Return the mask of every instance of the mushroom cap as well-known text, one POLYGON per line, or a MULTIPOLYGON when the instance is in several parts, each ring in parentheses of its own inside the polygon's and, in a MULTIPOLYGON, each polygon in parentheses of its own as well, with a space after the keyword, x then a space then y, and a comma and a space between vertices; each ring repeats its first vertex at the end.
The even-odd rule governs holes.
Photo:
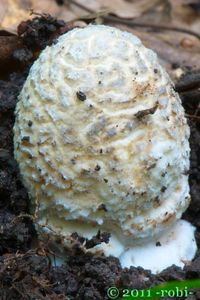
POLYGON ((84 28, 77 28, 61 36, 55 44, 44 49, 31 68, 28 77, 20 94, 16 110, 16 120, 14 128, 14 153, 19 165, 23 180, 32 200, 32 212, 37 211, 38 222, 45 231, 51 231, 52 235, 61 235, 65 237, 75 231, 89 237, 94 230, 99 229, 110 232, 126 246, 147 241, 162 234, 166 229, 171 227, 186 209, 190 201, 188 180, 189 158, 190 147, 188 142, 189 130, 179 96, 173 89, 173 84, 165 71, 160 65, 155 52, 144 47, 139 39, 131 34, 112 27, 101 25, 90 25, 84 28))

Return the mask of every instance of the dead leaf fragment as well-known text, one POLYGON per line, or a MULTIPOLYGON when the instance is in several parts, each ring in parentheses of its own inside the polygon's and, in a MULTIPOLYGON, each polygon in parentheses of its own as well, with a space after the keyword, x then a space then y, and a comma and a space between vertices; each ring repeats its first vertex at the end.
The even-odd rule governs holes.
MULTIPOLYGON (((111 1, 103 0, 76 0, 76 2, 85 7, 95 12, 107 9, 110 10, 116 15, 123 18, 133 18, 138 17, 145 12, 152 8, 159 0, 128 0, 130 1, 120 0, 111 1)), ((73 5, 70 5, 75 14, 79 15, 79 16, 85 12, 81 9, 73 5)))
POLYGON ((1 0, 0 3, 0 25, 5 15, 7 10, 8 4, 6 0, 1 0))
MULTIPOLYGON (((29 16, 29 10, 26 8, 29 6, 25 6, 24 1, 18 0, 7 0, 7 3, 6 12, 4 15, 4 16, 1 21, 1 27, 3 27, 7 29, 16 29, 18 23, 25 19, 27 19, 29 16)), ((26 0, 27 4, 29 1, 30 0, 26 0)), ((30 2, 29 7, 31 4, 30 2)))

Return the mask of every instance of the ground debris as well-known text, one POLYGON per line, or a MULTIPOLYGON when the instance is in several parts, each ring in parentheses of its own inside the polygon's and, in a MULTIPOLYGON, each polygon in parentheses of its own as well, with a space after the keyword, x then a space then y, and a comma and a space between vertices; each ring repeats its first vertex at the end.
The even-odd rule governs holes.
POLYGON ((61 294, 59 298, 57 298, 58 296, 52 289, 53 284, 49 281, 48 275, 49 273, 49 265, 47 257, 37 255, 34 251, 28 251, 23 254, 20 253, 5 255, 0 258, 0 283, 1 287, 0 292, 0 299, 39 299, 43 300, 50 299, 64 299, 64 295, 61 294))
POLYGON ((95 236, 94 236, 90 239, 85 238, 79 235, 75 232, 71 234, 72 242, 74 243, 74 247, 84 249, 89 249, 94 247, 97 245, 101 244, 102 242, 107 243, 109 242, 110 234, 106 232, 102 232, 99 230, 95 236))
POLYGON ((32 49, 40 50, 45 48, 52 40, 52 36, 54 33, 54 36, 60 32, 59 30, 64 27, 66 31, 67 32, 71 27, 67 27, 65 22, 61 20, 58 20, 51 16, 47 14, 43 14, 35 17, 31 20, 24 21, 19 24, 17 31, 19 36, 22 38, 23 42, 29 49, 34 50, 32 49))

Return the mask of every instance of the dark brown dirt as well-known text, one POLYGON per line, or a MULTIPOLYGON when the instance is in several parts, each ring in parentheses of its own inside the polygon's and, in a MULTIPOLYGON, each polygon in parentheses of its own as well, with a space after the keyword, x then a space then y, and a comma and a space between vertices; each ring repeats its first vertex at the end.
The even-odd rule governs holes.
MULTIPOLYGON (((38 300, 42 299, 99 300, 108 299, 106 292, 107 288, 114 285, 120 289, 127 288, 136 288, 141 289, 171 280, 181 280, 195 278, 200 278, 200 250, 197 254, 193 262, 182 270, 178 267, 172 266, 156 276, 141 268, 122 269, 117 258, 84 254, 77 245, 68 256, 65 265, 56 268, 49 259, 50 248, 43 244, 35 251, 31 250, 31 242, 37 238, 32 222, 28 215, 29 200, 27 192, 21 182, 17 165, 13 157, 13 135, 12 130, 14 122, 14 110, 19 92, 27 75, 31 62, 38 54, 34 52, 46 46, 52 38, 52 31, 54 36, 61 27, 67 30, 65 24, 61 23, 50 17, 38 17, 33 22, 23 23, 19 29, 20 37, 22 45, 21 49, 14 52, 14 57, 21 62, 20 72, 14 74, 12 67, 6 76, 0 71, 0 77, 5 79, 0 80, 0 300, 38 300)), ((190 183, 192 202, 184 217, 197 227, 196 238, 200 247, 200 128, 199 118, 188 117, 191 130, 190 144, 192 149, 191 156, 190 183)), ((183 96, 183 104, 188 115, 198 115, 198 101, 190 101, 190 98, 183 96)), ((196 291, 193 299, 200 299, 200 292, 196 291)), ((99 242, 97 236, 93 243, 99 242)))

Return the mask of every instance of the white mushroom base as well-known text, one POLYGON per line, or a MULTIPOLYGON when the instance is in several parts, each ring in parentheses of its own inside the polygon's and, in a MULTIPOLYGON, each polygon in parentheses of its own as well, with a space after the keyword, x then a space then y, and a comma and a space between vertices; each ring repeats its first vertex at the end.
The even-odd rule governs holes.
POLYGON ((122 267, 140 266, 146 269, 150 269, 154 274, 158 273, 174 264, 175 265, 183 268, 186 263, 194 258, 197 248, 197 247, 194 235, 195 227, 188 222, 183 220, 179 220, 170 230, 158 239, 150 242, 141 246, 137 246, 133 247, 126 251, 119 257, 122 267))
MULTIPOLYGON (((185 264, 193 259, 196 253, 197 247, 194 235, 195 227, 185 220, 178 220, 172 227, 159 238, 152 239, 152 241, 126 248, 113 233, 108 244, 102 243, 86 251, 96 253, 103 252, 107 256, 111 255, 119 258, 122 267, 139 266, 151 270, 151 272, 155 274, 160 272, 170 266, 175 265, 183 268, 185 264)), ((58 256, 54 261, 57 266, 62 265, 64 262, 66 254, 63 247, 57 246, 60 248, 56 248, 58 252, 58 256)), ((90 238, 95 235, 97 231, 94 228, 87 231, 82 229, 77 232, 85 237, 90 238), (85 234, 82 232, 85 231, 85 234)))

